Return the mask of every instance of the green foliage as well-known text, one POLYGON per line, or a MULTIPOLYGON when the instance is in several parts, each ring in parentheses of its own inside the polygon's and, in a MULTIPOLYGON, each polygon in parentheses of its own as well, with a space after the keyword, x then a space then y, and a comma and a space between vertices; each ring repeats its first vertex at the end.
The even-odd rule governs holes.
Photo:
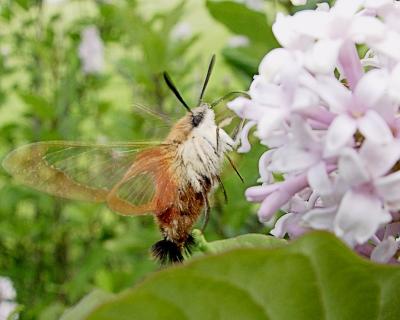
MULTIPOLYGON (((208 319, 299 319, 397 319, 400 311, 400 299, 397 293, 400 282, 400 268, 373 264, 358 257, 340 241, 330 234, 317 232, 310 234, 287 246, 269 249, 261 248, 251 248, 235 250, 218 255, 195 259, 181 267, 171 268, 153 275, 141 284, 118 295, 92 310, 89 316, 75 319, 101 320, 106 319, 208 319)), ((81 303, 76 309, 85 307, 81 303)), ((259 239, 262 247, 263 239, 259 239)))
POLYGON ((269 26, 268 26, 266 18, 264 13, 249 8, 245 4, 231 1, 223 1, 207 0, 207 6, 212 16, 228 28, 235 34, 239 34, 247 36, 250 39, 256 42, 273 42, 275 39, 269 26))
POLYGON ((236 35, 245 36, 249 40, 249 44, 237 47, 226 46, 222 52, 227 62, 231 64, 237 71, 244 74, 251 79, 253 75, 257 73, 257 68, 262 57, 270 50, 278 46, 278 44, 273 34, 265 13, 249 8, 246 4, 233 1, 207 0, 206 2, 209 12, 217 21, 221 23, 236 35))

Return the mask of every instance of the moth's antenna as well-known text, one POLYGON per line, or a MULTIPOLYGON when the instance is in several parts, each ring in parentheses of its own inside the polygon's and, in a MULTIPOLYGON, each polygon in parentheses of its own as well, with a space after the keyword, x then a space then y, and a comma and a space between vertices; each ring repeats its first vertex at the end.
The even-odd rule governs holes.
POLYGON ((247 92, 241 91, 233 91, 216 100, 210 104, 210 107, 213 108, 219 104, 220 103, 230 98, 235 95, 243 96, 247 98, 250 98, 250 96, 247 92))
POLYGON ((167 72, 164 72, 163 75, 164 79, 166 83, 170 89, 175 95, 176 97, 188 111, 189 112, 191 112, 191 110, 189 106, 186 103, 177 89, 167 72))
POLYGON ((209 81, 211 75, 215 62, 216 57, 215 54, 213 54, 209 64, 208 69, 205 80, 203 84, 203 85, 199 98, 198 102, 198 106, 201 104, 205 90, 209 81))

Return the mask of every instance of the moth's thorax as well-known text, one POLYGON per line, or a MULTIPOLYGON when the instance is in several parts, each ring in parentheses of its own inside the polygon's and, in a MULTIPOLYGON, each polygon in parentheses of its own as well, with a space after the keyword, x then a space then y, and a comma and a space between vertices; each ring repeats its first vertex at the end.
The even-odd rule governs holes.
POLYGON ((202 192, 204 189, 204 184, 207 180, 212 183, 220 172, 223 160, 224 153, 232 149, 233 141, 224 131, 216 125, 214 111, 205 104, 194 109, 176 123, 167 138, 168 142, 176 145, 172 170, 180 185, 179 187, 183 189, 190 185, 197 192, 202 192))

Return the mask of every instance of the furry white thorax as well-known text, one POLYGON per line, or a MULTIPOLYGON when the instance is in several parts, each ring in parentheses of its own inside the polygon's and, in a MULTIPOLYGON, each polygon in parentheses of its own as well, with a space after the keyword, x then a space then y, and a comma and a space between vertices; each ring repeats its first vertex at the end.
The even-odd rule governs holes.
POLYGON ((220 174, 224 158, 224 153, 232 150, 233 141, 227 133, 216 125, 214 111, 205 104, 193 110, 194 114, 204 111, 204 116, 201 122, 198 126, 193 128, 186 141, 178 147, 176 163, 182 166, 180 172, 182 179, 183 187, 189 184, 193 187, 196 192, 201 192, 203 189, 202 184, 204 181, 204 176, 208 178, 210 182, 213 182, 216 176, 220 174))

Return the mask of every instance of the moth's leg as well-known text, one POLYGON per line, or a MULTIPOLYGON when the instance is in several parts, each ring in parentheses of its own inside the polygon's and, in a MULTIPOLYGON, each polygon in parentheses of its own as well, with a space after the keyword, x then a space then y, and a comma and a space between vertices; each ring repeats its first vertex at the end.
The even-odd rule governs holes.
POLYGON ((242 182, 243 183, 244 183, 244 179, 243 178, 240 174, 238 170, 231 159, 226 153, 225 155, 229 162, 232 167, 242 182))
POLYGON ((229 203, 228 202, 228 198, 227 193, 221 178, 218 174, 216 177, 220 185, 224 196, 225 204, 229 203))
POLYGON ((239 124, 235 127, 232 133, 231 139, 232 138, 235 142, 236 145, 237 141, 239 135, 243 129, 245 123, 245 119, 242 119, 239 124))
POLYGON ((216 150, 218 154, 219 152, 220 136, 219 132, 220 128, 218 127, 216 127, 216 150))
POLYGON ((205 205, 204 217, 204 221, 203 225, 201 229, 202 234, 206 228, 209 221, 210 207, 209 201, 207 195, 208 194, 202 193, 204 199, 205 205))

